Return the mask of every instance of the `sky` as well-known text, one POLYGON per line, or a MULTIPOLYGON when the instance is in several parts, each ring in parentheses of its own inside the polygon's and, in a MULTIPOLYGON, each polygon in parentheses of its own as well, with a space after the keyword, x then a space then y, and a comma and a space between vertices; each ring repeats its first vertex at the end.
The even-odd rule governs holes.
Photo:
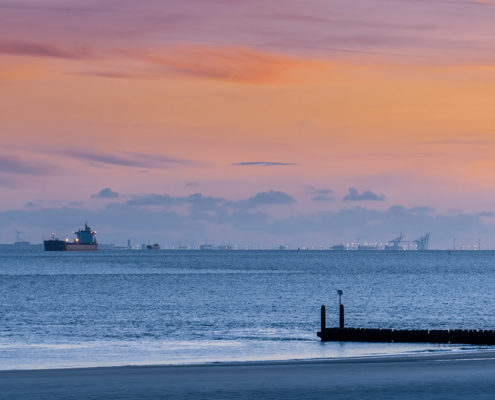
POLYGON ((482 248, 495 248, 495 173, 495 0, 302 0, 178 0, 96 0, 0 0, 0 243, 13 243, 18 229, 22 239, 37 243, 52 233, 72 239, 72 231, 82 228, 85 221, 97 231, 99 243, 136 244, 156 242, 167 245, 208 243, 265 246, 320 246, 356 242, 387 242, 403 232, 410 241, 431 232, 430 248, 447 249, 453 245, 474 247, 482 237, 482 248))

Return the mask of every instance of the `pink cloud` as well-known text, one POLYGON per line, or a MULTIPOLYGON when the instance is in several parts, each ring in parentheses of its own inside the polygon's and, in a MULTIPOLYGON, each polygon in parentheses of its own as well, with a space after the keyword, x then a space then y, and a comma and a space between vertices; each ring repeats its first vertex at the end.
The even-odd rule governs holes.
POLYGON ((285 80, 285 73, 296 68, 307 66, 315 66, 315 63, 253 50, 249 48, 238 46, 234 47, 188 46, 179 47, 175 46, 174 48, 157 50, 152 52, 130 51, 122 52, 127 56, 161 68, 163 73, 173 74, 199 78, 245 83, 258 83, 263 84, 278 83, 285 80))
POLYGON ((333 57, 340 52, 373 53, 388 54, 392 57, 402 54, 413 54, 427 57, 433 53, 448 59, 464 58, 492 61, 493 56, 484 49, 491 48, 495 34, 493 15, 477 5, 494 5, 492 0, 452 1, 380 1, 350 0, 345 2, 334 0, 325 1, 309 0, 303 3, 294 0, 254 1, 203 1, 195 0, 171 1, 141 0, 137 6, 134 2, 112 0, 63 2, 55 0, 35 3, 20 0, 3 2, 0 6, 0 32, 5 43, 16 42, 6 48, 10 54, 28 53, 34 55, 57 57, 80 57, 79 46, 89 46, 95 53, 110 54, 113 49, 127 47, 145 49, 184 44, 234 47, 240 46, 299 55, 310 52, 333 57))

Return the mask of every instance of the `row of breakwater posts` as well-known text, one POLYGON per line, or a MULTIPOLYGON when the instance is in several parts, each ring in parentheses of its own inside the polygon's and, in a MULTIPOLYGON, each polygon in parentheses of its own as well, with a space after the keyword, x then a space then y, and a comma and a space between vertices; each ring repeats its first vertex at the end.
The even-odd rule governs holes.
POLYGON ((418 343, 472 344, 475 345, 495 345, 495 330, 461 330, 457 329, 441 330, 427 330, 383 329, 355 328, 344 328, 344 309, 342 304, 340 304, 340 327, 326 328, 326 315, 325 306, 321 306, 321 331, 317 332, 317 336, 323 341, 358 342, 418 343))

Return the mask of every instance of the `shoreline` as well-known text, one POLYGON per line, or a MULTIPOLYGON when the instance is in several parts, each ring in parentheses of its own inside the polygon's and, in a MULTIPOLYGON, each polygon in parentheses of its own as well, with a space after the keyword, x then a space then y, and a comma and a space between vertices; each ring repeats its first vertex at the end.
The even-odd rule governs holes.
POLYGON ((160 399, 167 398, 212 399, 235 398, 241 399, 264 398, 299 399, 303 398, 326 399, 333 397, 341 399, 393 398, 410 399, 424 398, 439 399, 475 398, 479 399, 492 398, 495 391, 495 350, 486 351, 363 357, 331 359, 171 365, 132 366, 0 371, 0 399, 91 399, 95 398, 116 399, 160 399))
POLYGON ((227 366, 260 364, 297 363, 328 362, 354 360, 384 359, 395 358, 405 358, 407 359, 416 357, 439 356, 450 356, 474 354, 483 355, 491 352, 495 358, 495 346, 489 346, 492 348, 480 349, 473 349, 469 348, 463 349, 433 349, 422 350, 400 353, 388 353, 366 354, 352 356, 332 357, 298 358, 255 360, 245 360, 237 361, 233 360, 221 361, 189 362, 165 363, 125 363, 119 364, 97 365, 60 366, 35 368, 31 367, 21 368, 0 369, 0 375, 2 372, 21 371, 46 371, 96 369, 101 368, 122 368, 145 367, 174 367, 227 365, 227 366))
POLYGON ((431 360, 440 361, 454 359, 487 359, 485 360, 495 359, 495 348, 484 350, 429 350, 422 352, 390 354, 383 354, 325 358, 291 359, 280 360, 228 361, 216 361, 197 363, 155 364, 134 364, 99 366, 74 367, 18 369, 0 370, 0 373, 17 371, 21 372, 36 371, 52 371, 104 369, 133 368, 163 368, 186 367, 230 366, 269 365, 301 364, 355 363, 379 362, 396 361, 414 361, 431 360))

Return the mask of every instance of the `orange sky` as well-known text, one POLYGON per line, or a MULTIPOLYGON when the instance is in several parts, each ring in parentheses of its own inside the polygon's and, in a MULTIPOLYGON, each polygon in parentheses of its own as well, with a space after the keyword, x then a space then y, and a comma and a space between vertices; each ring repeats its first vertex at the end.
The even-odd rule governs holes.
MULTIPOLYGON (((193 165, 173 171, 172 181, 211 180, 220 173, 227 182, 260 173, 259 169, 241 171, 229 164, 245 161, 272 161, 298 164, 298 168, 261 170, 279 180, 288 174, 292 186, 294 174, 302 187, 311 182, 304 176, 311 175, 318 181, 352 180, 382 174, 401 172, 406 174, 405 188, 410 179, 439 180, 455 193, 458 183, 476 190, 490 186, 492 158, 491 154, 495 96, 495 67, 458 65, 437 67, 393 65, 380 63, 354 64, 324 60, 295 59, 256 52, 250 49, 186 49, 186 53, 241 54, 240 59, 221 64, 213 60, 203 73, 196 65, 193 77, 168 73, 158 76, 128 78, 81 75, 79 71, 87 69, 86 62, 64 63, 5 56, 0 74, 3 92, 0 104, 4 129, 4 153, 25 156, 30 152, 30 158, 55 164, 67 170, 65 174, 80 173, 101 175, 95 186, 105 185, 104 180, 125 179, 130 170, 114 167, 102 173, 100 168, 62 157, 60 153, 76 149, 109 154, 122 154, 130 151, 194 161, 193 165), (249 54, 250 62, 243 62, 244 53, 249 54)), ((155 171, 169 176, 170 171, 155 171)))

